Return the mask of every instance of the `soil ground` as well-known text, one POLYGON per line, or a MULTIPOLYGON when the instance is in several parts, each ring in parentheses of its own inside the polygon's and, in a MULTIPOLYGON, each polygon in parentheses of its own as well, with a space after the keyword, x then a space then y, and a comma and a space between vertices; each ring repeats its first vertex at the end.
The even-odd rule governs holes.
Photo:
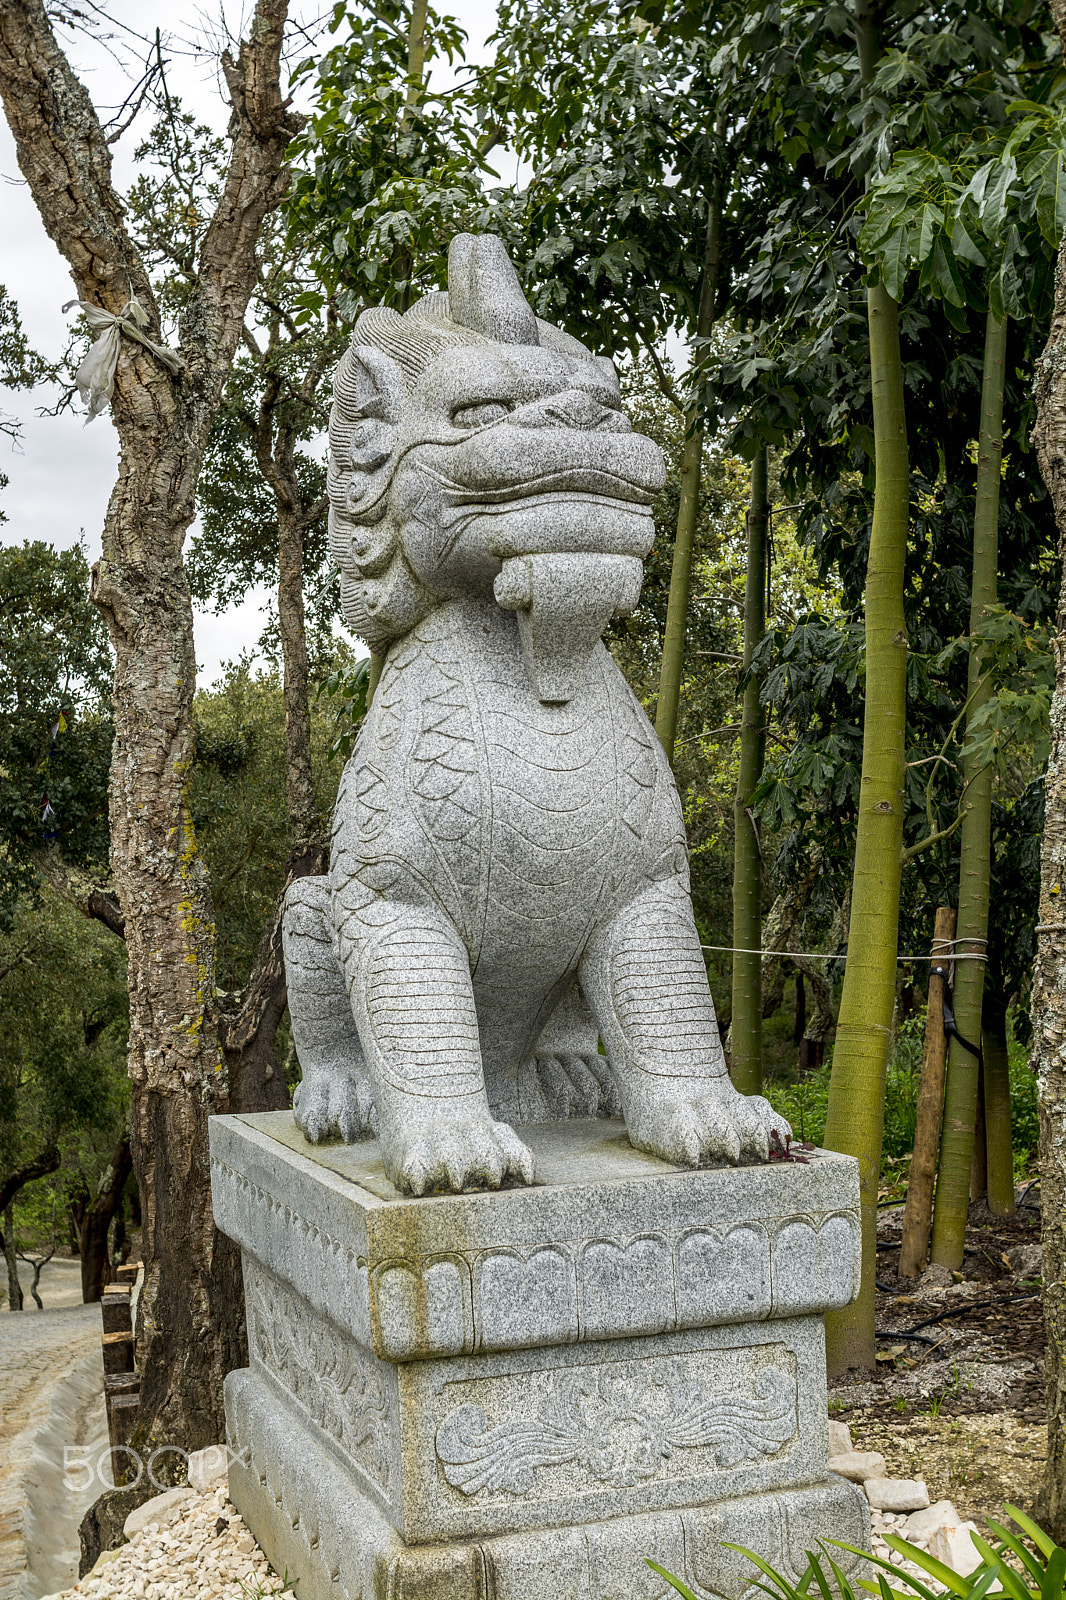
POLYGON ((913 1281, 899 1282, 896 1270, 903 1207, 883 1209, 878 1228, 878 1373, 872 1380, 848 1378, 830 1386, 830 1416, 849 1424, 855 1449, 881 1451, 891 1476, 925 1478, 932 1499, 951 1499, 960 1513, 984 1526, 989 1516, 1002 1520, 1002 1505, 1008 1501, 1029 1512, 1034 1510, 1048 1445, 1043 1373, 1044 1335, 1038 1275, 1032 1247, 1039 1246, 1039 1215, 1035 1190, 1012 1218, 994 1218, 983 1205, 971 1207, 962 1280, 938 1287, 913 1281))

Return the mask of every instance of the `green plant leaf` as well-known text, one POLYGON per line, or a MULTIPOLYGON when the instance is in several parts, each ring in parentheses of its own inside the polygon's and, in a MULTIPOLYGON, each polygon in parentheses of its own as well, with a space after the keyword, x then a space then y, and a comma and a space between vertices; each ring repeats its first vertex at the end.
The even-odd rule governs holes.
POLYGON ((670 1584, 672 1588, 686 1600, 698 1600, 693 1592, 682 1580, 678 1579, 667 1570, 650 1558, 645 1558, 647 1565, 670 1584))
POLYGON ((1041 1600, 1061 1600, 1066 1572, 1066 1551, 1059 1547, 1051 1554, 1041 1587, 1041 1600))
POLYGON ((963 215, 960 211, 956 214, 951 236, 951 250, 957 260, 964 260, 979 267, 985 267, 987 263, 986 258, 972 237, 963 215))
MULTIPOLYGON (((962 1577, 945 1564, 929 1554, 895 1535, 887 1534, 884 1539, 887 1544, 930 1575, 964 1600, 968 1597, 971 1586, 969 1580, 962 1577)), ((892 1571, 898 1570, 887 1563, 892 1571)))
POLYGON ((1053 249, 1057 249, 1066 226, 1066 171, 1063 166, 1066 153, 1059 145, 1054 144, 1043 150, 1025 169, 1022 175, 1025 184, 1036 190, 1036 214, 1041 233, 1046 241, 1053 249))
POLYGON ((924 201, 919 211, 916 231, 917 239, 915 251, 918 262, 923 262, 932 250, 937 235, 945 220, 944 212, 930 201, 924 201))
POLYGON ((1010 1517, 1029 1537, 1045 1557, 1050 1557, 1058 1547, 1052 1538, 1039 1527, 1034 1521, 1012 1504, 1006 1502, 1003 1508, 1010 1517))
MULTIPOLYGON (((828 1543, 860 1556, 868 1563, 881 1568, 891 1576, 898 1577, 898 1567, 884 1558, 872 1554, 868 1551, 839 1540, 829 1540, 828 1543)), ((908 1577, 908 1587, 921 1596, 921 1600, 937 1600, 935 1592, 915 1578, 908 1577)), ((968 1588, 956 1574, 951 1574, 955 1581, 951 1587, 955 1593, 965 1597, 968 1593, 968 1588)), ((861 1585, 874 1595, 879 1593, 879 1588, 868 1580, 861 1580, 861 1585)), ((906 1544, 908 1554, 914 1548, 906 1544)), ((939 1573, 931 1573, 935 1577, 939 1577, 939 1573)), ((897 1543, 905 1544, 904 1540, 897 1543)))
POLYGON ((898 302, 902 301, 902 293, 909 266, 909 230, 900 225, 885 243, 880 263, 882 274, 886 289, 892 299, 898 302))
POLYGON ((1039 1588, 1042 1583, 1046 1569, 1019 1539, 999 1524, 989 1519, 988 1526, 996 1537, 1006 1548, 1010 1549, 1021 1562, 1039 1588))

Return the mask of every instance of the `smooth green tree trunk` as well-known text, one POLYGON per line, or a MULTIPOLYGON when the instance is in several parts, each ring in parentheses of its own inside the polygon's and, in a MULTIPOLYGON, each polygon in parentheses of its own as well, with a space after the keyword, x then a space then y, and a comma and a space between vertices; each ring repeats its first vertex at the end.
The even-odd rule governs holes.
POLYGON ((877 1199, 883 1134, 885 1081, 895 995, 902 843, 905 752, 907 639, 903 603, 909 510, 909 467, 897 306, 881 282, 867 291, 875 449, 875 496, 865 595, 866 682, 862 766, 847 960, 836 1035, 825 1138, 826 1147, 855 1156, 859 1162, 862 1229, 862 1285, 858 1302, 826 1316, 827 1359, 830 1375, 856 1367, 873 1369, 877 1199))
MULTIPOLYGON (((687 432, 681 472, 681 488, 661 664, 655 729, 669 760, 673 762, 683 673, 693 552, 697 525, 705 430, 698 423, 698 406, 687 417, 687 432)), ((706 340, 712 331, 720 260, 720 183, 715 181, 709 201, 700 296, 696 332, 697 340, 706 340)), ((697 359, 703 348, 697 345, 697 359)))
MULTIPOLYGON (((739 770, 734 806, 733 953, 731 1028, 731 1075, 734 1085, 745 1094, 759 1094, 762 1084, 761 871, 759 840, 750 808, 752 795, 762 773, 765 749, 765 711, 760 703, 758 679, 749 675, 743 693, 739 770)), ((753 653, 765 634, 765 575, 769 510, 767 449, 758 449, 751 468, 751 494, 747 525, 747 566, 744 623, 743 671, 749 674, 753 653)))
MULTIPOLYGON (((998 532, 1004 379, 1007 325, 988 314, 987 321, 979 438, 971 600, 966 733, 992 693, 984 651, 974 639, 997 599, 998 532)), ((977 1115, 978 1059, 952 1038, 949 1048, 945 1105, 931 1248, 931 1261, 957 1271, 962 1266, 977 1115)), ((992 788, 993 768, 971 755, 964 758, 956 956, 984 957, 987 951, 992 788)), ((956 962, 954 1010, 959 1033, 974 1045, 981 1041, 985 959, 963 959, 956 962)))
POLYGON ((983 1017, 984 1091, 986 1137, 987 1201, 990 1210, 997 1215, 1012 1215, 1015 1210, 1015 1201, 1006 1010, 1001 987, 995 983, 996 973, 990 971, 986 975, 983 1017))

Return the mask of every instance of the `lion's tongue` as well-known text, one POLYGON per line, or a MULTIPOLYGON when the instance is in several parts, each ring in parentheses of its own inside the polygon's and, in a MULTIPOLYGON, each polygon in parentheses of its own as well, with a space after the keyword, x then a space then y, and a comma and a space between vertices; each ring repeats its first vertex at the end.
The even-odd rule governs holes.
POLYGON ((593 649, 611 616, 629 614, 638 602, 642 578, 642 562, 633 556, 564 553, 515 556, 505 561, 493 589, 500 607, 516 612, 524 656, 537 697, 546 704, 564 704, 574 697, 580 686, 593 649))

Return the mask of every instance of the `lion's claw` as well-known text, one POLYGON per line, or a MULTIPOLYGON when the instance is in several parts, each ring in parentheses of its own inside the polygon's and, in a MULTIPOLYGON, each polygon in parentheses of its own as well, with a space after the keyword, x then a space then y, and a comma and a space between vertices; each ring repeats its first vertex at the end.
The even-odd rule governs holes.
POLYGON ((385 1162, 396 1189, 418 1197, 438 1189, 456 1193, 472 1188, 498 1189, 508 1177, 529 1184, 534 1181, 534 1161, 531 1153, 508 1125, 478 1114, 467 1117, 440 1118, 401 1137, 394 1159, 385 1162))
POLYGON ((745 1153, 763 1162, 769 1159, 771 1141, 775 1135, 782 1144, 792 1136, 789 1124, 760 1096, 743 1097, 726 1082, 723 1086, 703 1084, 691 1100, 678 1098, 663 1100, 649 1096, 643 1104, 627 1106, 626 1122, 629 1136, 634 1146, 678 1165, 695 1166, 706 1160, 721 1160, 735 1166, 745 1153))
POLYGON ((378 1134, 378 1119, 369 1078, 346 1069, 309 1071, 296 1087, 293 1098, 293 1111, 296 1122, 311 1143, 320 1143, 337 1136, 346 1143, 353 1143, 378 1134))

